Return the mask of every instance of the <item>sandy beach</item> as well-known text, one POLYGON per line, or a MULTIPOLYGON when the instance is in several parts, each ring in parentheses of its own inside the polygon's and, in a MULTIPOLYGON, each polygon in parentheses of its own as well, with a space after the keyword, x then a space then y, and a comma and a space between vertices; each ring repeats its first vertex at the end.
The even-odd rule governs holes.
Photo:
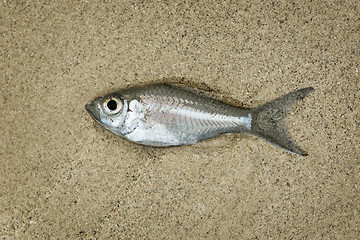
POLYGON ((360 39, 360 5, 355 1, 272 2, 250 1, 239 2, 201 1, 170 2, 156 1, 52 1, 1 1, 0 6, 0 210, 0 238, 5 239, 325 239, 358 239, 360 235, 360 101, 359 53, 360 39), (137 145, 115 135, 94 122, 84 108, 92 99, 122 88, 167 81, 206 87, 244 107, 255 107, 299 88, 314 86, 315 91, 295 105, 287 119, 290 133, 301 148, 309 153, 306 157, 289 154, 255 137, 242 134, 228 134, 190 146, 155 148, 137 145))

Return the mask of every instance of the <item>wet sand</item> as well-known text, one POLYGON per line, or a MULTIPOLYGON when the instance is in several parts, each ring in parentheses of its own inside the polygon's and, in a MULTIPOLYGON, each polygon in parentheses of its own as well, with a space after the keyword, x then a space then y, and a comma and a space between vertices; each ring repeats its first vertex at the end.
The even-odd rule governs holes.
POLYGON ((0 3, 0 81, 1 85, 0 120, 0 238, 9 239, 190 239, 357 239, 360 235, 360 171, 359 148, 360 141, 359 18, 359 4, 354 1, 327 3, 321 1, 305 3, 276 2, 272 3, 244 2, 233 4, 202 2, 171 3, 127 1, 123 3, 81 3, 63 2, 43 3, 4 1, 0 3), (305 157, 292 155, 274 147, 259 139, 241 134, 229 134, 191 146, 167 148, 151 148, 134 144, 114 135, 94 122, 83 107, 94 98, 117 89, 176 78, 179 82, 206 86, 246 107, 254 107, 296 89, 311 86, 316 90, 292 109, 287 121, 292 136, 309 155, 305 157))

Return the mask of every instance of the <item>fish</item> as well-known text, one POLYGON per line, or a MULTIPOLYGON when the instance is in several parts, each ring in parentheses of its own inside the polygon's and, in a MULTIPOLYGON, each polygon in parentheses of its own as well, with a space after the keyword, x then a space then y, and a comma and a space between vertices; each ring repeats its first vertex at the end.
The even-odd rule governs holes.
POLYGON ((85 108, 93 119, 108 130, 132 142, 143 145, 155 147, 166 147, 184 145, 190 145, 203 140, 216 137, 222 134, 240 132, 253 135, 266 141, 273 145, 290 153, 306 156, 308 154, 292 141, 284 120, 288 114, 295 102, 303 98, 313 91, 313 87, 302 88, 284 95, 271 101, 253 108, 246 108, 220 100, 218 96, 200 89, 179 84, 167 83, 158 83, 145 86, 123 89, 102 97, 95 98, 90 104, 86 104, 85 108))

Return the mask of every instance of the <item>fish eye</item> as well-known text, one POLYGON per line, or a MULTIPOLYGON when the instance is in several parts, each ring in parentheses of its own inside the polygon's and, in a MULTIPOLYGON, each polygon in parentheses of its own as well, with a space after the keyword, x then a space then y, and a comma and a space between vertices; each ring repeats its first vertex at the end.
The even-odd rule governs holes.
POLYGON ((116 110, 117 106, 117 104, 115 100, 111 99, 111 100, 107 102, 107 107, 112 111, 116 110))
POLYGON ((122 107, 122 103, 120 99, 115 97, 109 97, 109 98, 105 100, 103 104, 103 108, 105 113, 111 115, 117 114, 121 109, 122 107))

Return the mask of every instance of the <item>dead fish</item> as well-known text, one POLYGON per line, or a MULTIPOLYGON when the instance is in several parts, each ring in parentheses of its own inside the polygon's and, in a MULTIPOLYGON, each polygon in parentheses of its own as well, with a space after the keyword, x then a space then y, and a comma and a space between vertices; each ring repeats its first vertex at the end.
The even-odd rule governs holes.
POLYGON ((148 86, 126 89, 95 99, 85 107, 91 116, 100 124, 112 132, 126 139, 139 144, 156 147, 162 147, 193 144, 199 141, 215 137, 223 133, 243 132, 257 136, 282 149, 291 153, 303 155, 308 155, 291 141, 283 121, 294 102, 304 97, 314 89, 311 87, 299 89, 267 103, 251 109, 242 108, 220 101, 216 97, 197 89, 178 85, 161 83, 148 86))

